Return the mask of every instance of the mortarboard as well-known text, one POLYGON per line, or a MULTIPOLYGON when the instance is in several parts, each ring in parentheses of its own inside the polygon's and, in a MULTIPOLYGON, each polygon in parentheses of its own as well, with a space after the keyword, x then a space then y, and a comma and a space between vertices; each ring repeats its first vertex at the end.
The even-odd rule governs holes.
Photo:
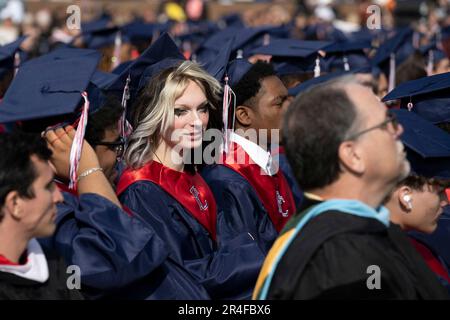
POLYGON ((399 122, 403 126, 404 131, 400 138, 406 147, 408 160, 410 161, 412 170, 416 173, 427 177, 450 178, 450 134, 438 128, 431 123, 412 112, 405 110, 392 110, 399 122))
POLYGON ((351 74, 351 72, 343 71, 338 71, 310 79, 288 90, 288 94, 295 97, 295 96, 311 87, 339 77, 344 75, 351 74))
POLYGON ((260 54, 271 55, 272 57, 271 61, 277 74, 282 75, 309 72, 314 71, 316 66, 320 66, 319 56, 318 52, 331 44, 331 42, 323 41, 310 41, 290 39, 274 39, 267 45, 256 48, 251 51, 252 54, 260 54))
POLYGON ((130 78, 129 84, 129 88, 131 96, 136 95, 139 88, 140 79, 145 69, 150 66, 166 58, 175 59, 180 59, 184 60, 184 57, 170 36, 166 33, 164 33, 149 47, 136 59, 123 68, 123 69, 118 75, 117 81, 113 82, 108 89, 108 91, 119 93, 122 93, 126 85, 128 77, 130 78))
POLYGON ((327 72, 340 71, 348 71, 355 68, 359 68, 369 66, 371 63, 364 50, 365 49, 371 48, 371 42, 367 40, 350 41, 346 40, 347 41, 338 41, 330 45, 323 49, 326 53, 326 56, 324 60, 324 68, 327 72))
POLYGON ((446 122, 450 122, 450 94, 449 90, 450 86, 450 72, 446 73, 430 76, 402 83, 397 87, 386 95, 382 100, 383 102, 400 99, 400 106, 416 113, 422 117, 435 124, 446 122))
POLYGON ((419 50, 426 60, 427 62, 427 75, 431 75, 434 69, 434 65, 440 61, 446 58, 447 58, 445 52, 438 48, 437 44, 436 42, 432 42, 432 43, 425 46, 422 46, 419 50))
POLYGON ((22 43, 26 38, 26 36, 21 36, 23 37, 20 37, 16 40, 8 44, 1 46, 0 47, 0 77, 2 77, 7 71, 12 70, 14 69, 15 65, 15 57, 16 53, 20 51, 20 46, 22 43))
POLYGON ((397 66, 407 59, 410 55, 414 53, 415 49, 413 44, 414 34, 413 30, 410 28, 404 28, 397 30, 394 36, 388 39, 378 48, 376 53, 373 58, 372 63, 380 68, 389 78, 389 90, 392 90, 395 86, 395 71, 397 66))
POLYGON ((82 103, 81 113, 76 131, 74 142, 71 149, 70 159, 70 188, 76 188, 77 171, 88 115, 89 103, 86 91, 97 66, 99 58, 91 55, 87 55, 76 58, 40 60, 32 60, 22 65, 0 104, 0 122, 9 122, 46 119, 76 113, 82 103))
POLYGON ((195 55, 196 61, 202 63, 209 60, 219 53, 224 43, 227 43, 230 39, 234 38, 231 50, 232 51, 231 55, 233 58, 240 57, 249 57, 251 54, 251 50, 262 45, 270 43, 272 37, 280 38, 283 37, 287 37, 288 33, 285 27, 262 26, 262 27, 245 28, 232 26, 224 29, 219 32, 217 32, 210 37, 206 39, 204 43, 196 50, 195 55))

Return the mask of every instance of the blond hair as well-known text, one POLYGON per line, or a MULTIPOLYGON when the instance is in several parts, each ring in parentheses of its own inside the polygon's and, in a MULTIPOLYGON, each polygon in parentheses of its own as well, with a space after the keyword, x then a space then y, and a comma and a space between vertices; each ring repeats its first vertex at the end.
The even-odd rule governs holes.
POLYGON ((141 167, 153 158, 154 152, 160 143, 162 135, 167 132, 172 125, 174 120, 174 108, 175 102, 185 91, 190 81, 194 81, 203 91, 210 105, 213 109, 217 108, 221 90, 220 83, 213 77, 206 72, 196 63, 189 61, 185 61, 178 65, 164 70, 154 77, 144 89, 136 103, 133 123, 134 131, 130 137, 128 145, 125 154, 126 165, 134 169, 141 167))

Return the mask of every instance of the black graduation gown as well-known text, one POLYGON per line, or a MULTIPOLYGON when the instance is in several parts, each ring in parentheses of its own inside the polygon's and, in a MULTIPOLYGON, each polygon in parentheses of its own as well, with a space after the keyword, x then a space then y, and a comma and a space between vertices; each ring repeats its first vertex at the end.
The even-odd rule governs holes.
POLYGON ((364 218, 336 211, 330 211, 324 213, 308 222, 298 237, 294 239, 289 248, 281 259, 275 273, 270 286, 267 299, 448 299, 448 295, 445 289, 439 282, 420 256, 411 245, 405 233, 396 225, 392 224, 387 228, 381 223, 373 219, 364 218), (367 268, 374 265, 380 268, 381 288, 369 290, 367 284, 368 280, 374 273, 367 268))
POLYGON ((67 287, 67 279, 70 274, 66 273, 66 265, 63 260, 63 259, 51 253, 45 252, 46 257, 49 270, 49 278, 46 282, 42 283, 20 277, 10 273, 4 272, 0 272, 0 300, 80 300, 84 298, 77 289, 70 290, 67 287))

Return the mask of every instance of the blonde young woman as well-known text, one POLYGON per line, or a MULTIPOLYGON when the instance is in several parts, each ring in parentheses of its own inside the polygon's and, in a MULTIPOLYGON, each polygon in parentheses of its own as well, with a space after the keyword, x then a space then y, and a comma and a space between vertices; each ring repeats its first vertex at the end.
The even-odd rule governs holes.
POLYGON ((213 118, 217 119, 219 100, 221 89, 220 84, 195 63, 188 61, 184 61, 162 71, 151 79, 135 105, 134 128, 125 156, 127 167, 119 182, 117 190, 121 202, 155 229, 159 237, 165 241, 169 250, 169 257, 202 285, 213 299, 234 299, 249 298, 258 274, 261 252, 253 238, 247 234, 238 235, 231 239, 222 233, 234 222, 228 221, 218 212, 215 199, 208 186, 197 171, 195 166, 183 160, 183 153, 202 146, 204 132, 213 118))

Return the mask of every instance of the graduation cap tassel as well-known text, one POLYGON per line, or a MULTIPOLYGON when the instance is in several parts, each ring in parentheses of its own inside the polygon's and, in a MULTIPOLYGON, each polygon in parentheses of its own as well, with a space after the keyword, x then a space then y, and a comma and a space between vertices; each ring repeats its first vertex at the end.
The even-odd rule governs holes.
POLYGON ((344 55, 343 59, 344 65, 344 69, 345 71, 349 71, 350 69, 350 68, 347 56, 344 55))
POLYGON ((113 61, 112 67, 113 69, 117 67, 120 63, 120 54, 122 42, 121 33, 119 30, 116 34, 115 40, 113 61))
POLYGON ((15 77, 18 71, 18 70, 20 63, 20 56, 19 52, 16 52, 14 56, 14 77, 15 77))
POLYGON ((392 53, 390 54, 390 58, 389 77, 388 89, 389 93, 391 91, 395 88, 395 76, 396 66, 395 59, 395 55, 396 54, 392 53))
POLYGON ((131 80, 130 73, 126 79, 126 83, 123 91, 122 100, 121 104, 124 110, 120 119, 119 124, 120 135, 126 140, 131 133, 132 132, 132 128, 131 124, 127 121, 126 117, 127 111, 127 105, 129 98, 130 100, 130 95, 129 84, 131 80))
POLYGON ((223 113, 222 117, 223 123, 223 128, 224 132, 223 133, 224 145, 224 149, 225 153, 228 153, 228 121, 229 117, 228 113, 229 109, 229 105, 230 91, 231 89, 228 83, 228 76, 225 76, 224 94, 223 97, 223 113))
POLYGON ((321 72, 320 67, 320 59, 318 55, 315 61, 314 74, 314 78, 315 78, 319 77, 321 72))
POLYGON ((73 143, 72 144, 70 154, 70 181, 69 188, 73 190, 77 188, 77 180, 78 178, 77 173, 83 144, 87 122, 88 121, 89 103, 87 92, 84 92, 81 94, 84 100, 84 104, 76 131, 73 143))
POLYGON ((412 98, 410 96, 410 100, 408 104, 407 103, 407 107, 408 111, 411 111, 412 110, 414 106, 412 102, 412 98))
POLYGON ((426 71, 427 69, 427 75, 430 76, 431 76, 433 72, 434 62, 434 55, 433 50, 429 50, 428 53, 428 57, 427 66, 426 71))
POLYGON ((223 137, 224 135, 224 140, 223 149, 225 153, 228 153, 229 147, 229 140, 230 133, 234 131, 235 121, 235 114, 236 98, 235 94, 231 88, 228 83, 229 79, 227 75, 225 78, 224 92, 223 101, 223 118, 224 132, 223 137), (229 128, 230 113, 229 115, 230 106, 232 106, 233 111, 231 123, 231 128, 229 128))

